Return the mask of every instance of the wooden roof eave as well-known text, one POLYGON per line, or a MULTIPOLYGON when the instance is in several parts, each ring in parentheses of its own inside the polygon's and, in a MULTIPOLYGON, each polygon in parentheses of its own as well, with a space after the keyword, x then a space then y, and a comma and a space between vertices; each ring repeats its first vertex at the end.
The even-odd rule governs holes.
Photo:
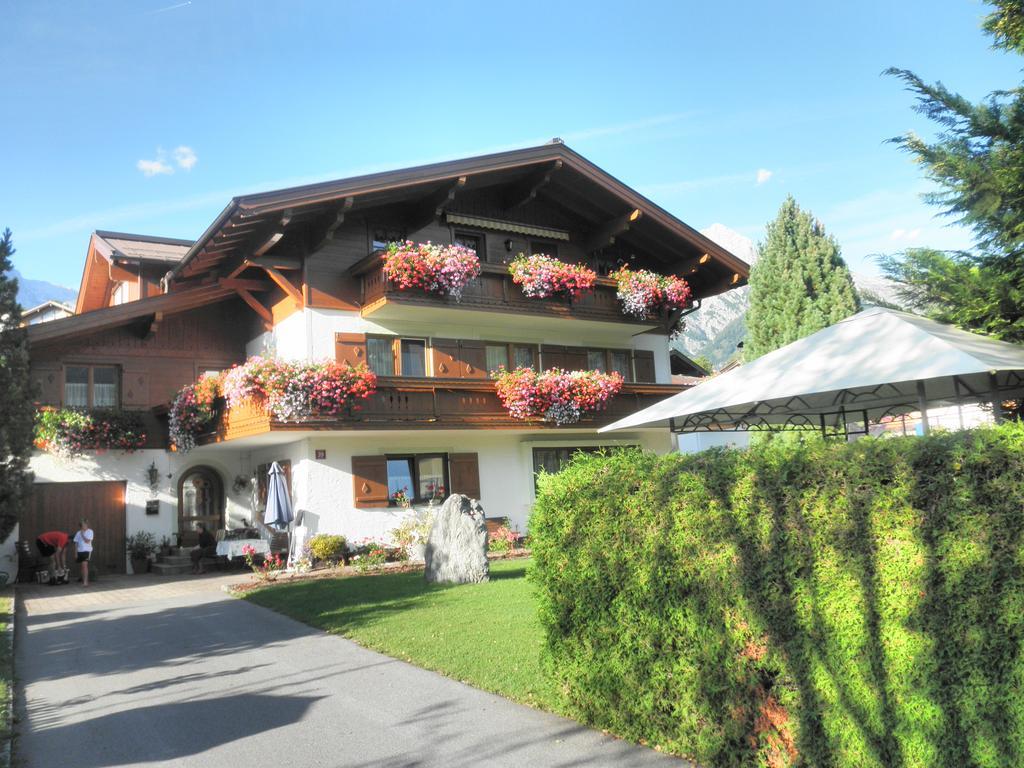
POLYGON ((26 327, 30 344, 40 344, 52 342, 79 335, 92 333, 123 325, 158 312, 167 315, 189 310, 227 299, 235 295, 234 289, 216 283, 208 285, 142 299, 26 327))

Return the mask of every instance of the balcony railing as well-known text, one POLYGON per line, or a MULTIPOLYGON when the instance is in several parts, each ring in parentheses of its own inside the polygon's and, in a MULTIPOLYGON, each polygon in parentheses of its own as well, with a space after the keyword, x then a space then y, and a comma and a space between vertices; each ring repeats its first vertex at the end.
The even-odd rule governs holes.
MULTIPOLYGON (((487 380, 381 377, 376 392, 348 415, 324 418, 316 417, 297 422, 276 421, 263 407, 247 404, 224 410, 211 433, 199 438, 202 444, 234 440, 274 432, 321 430, 407 429, 413 427, 448 429, 473 428, 508 429, 538 428, 565 429, 539 419, 521 420, 512 418, 497 397, 494 383, 487 380)), ((684 390, 684 386, 651 384, 624 384, 621 392, 611 400, 607 409, 581 419, 575 427, 597 428, 684 390)))
POLYGON ((615 281, 606 277, 599 277, 593 291, 573 301, 562 298, 537 299, 527 297, 513 281, 506 265, 482 263, 482 274, 467 285, 460 300, 415 289, 400 290, 384 276, 382 253, 376 252, 351 267, 351 273, 361 279, 361 315, 370 316, 405 307, 459 308, 469 310, 509 313, 526 313, 536 316, 641 325, 651 328, 664 324, 668 316, 654 315, 640 319, 625 315, 617 298, 615 281))

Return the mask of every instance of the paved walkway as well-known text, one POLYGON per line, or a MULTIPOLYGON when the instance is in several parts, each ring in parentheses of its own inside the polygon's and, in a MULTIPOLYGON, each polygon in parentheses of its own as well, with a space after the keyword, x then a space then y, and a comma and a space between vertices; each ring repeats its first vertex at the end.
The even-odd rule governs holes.
POLYGON ((89 587, 19 587, 21 600, 16 654, 20 718, 14 763, 24 768, 135 766, 243 767, 273 765, 369 768, 487 766, 676 766, 689 764, 613 739, 565 719, 532 710, 376 653, 224 594, 221 585, 241 578, 237 574, 171 581, 149 576, 108 578, 89 587))

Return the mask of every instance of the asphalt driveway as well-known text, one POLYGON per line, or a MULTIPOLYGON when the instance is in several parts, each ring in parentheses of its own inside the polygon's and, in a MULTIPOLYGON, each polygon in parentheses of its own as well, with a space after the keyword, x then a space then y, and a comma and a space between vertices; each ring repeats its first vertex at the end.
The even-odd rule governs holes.
POLYGON ((20 723, 15 744, 15 764, 26 768, 134 766, 242 767, 263 765, 372 767, 427 766, 648 766, 689 764, 605 736, 571 721, 524 707, 333 637, 221 592, 222 578, 172 582, 136 577, 97 583, 94 587, 29 588, 22 592, 16 651, 20 723))

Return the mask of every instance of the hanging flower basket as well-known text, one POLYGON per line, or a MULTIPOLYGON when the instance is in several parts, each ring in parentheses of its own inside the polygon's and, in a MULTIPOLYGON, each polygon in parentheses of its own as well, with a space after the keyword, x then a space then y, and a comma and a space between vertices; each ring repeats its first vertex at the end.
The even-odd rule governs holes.
POLYGON ((114 450, 133 452, 145 446, 146 434, 140 415, 134 412, 102 409, 86 410, 64 408, 42 410, 37 413, 35 427, 35 444, 37 448, 65 457, 72 457, 89 450, 97 451, 114 450))
POLYGON ((630 270, 625 266, 609 275, 617 284, 617 297, 622 304, 623 313, 633 317, 644 318, 664 308, 681 309, 689 305, 691 297, 691 289, 684 279, 674 276, 665 276, 646 270, 630 270))
POLYGON ((187 385, 180 390, 171 404, 169 411, 169 435, 171 443, 180 451, 186 452, 195 447, 196 436, 200 434, 212 423, 216 416, 216 400, 220 395, 222 382, 220 375, 203 375, 196 384, 187 385))
POLYGON ((416 288, 429 292, 453 297, 456 301, 460 301, 466 285, 481 273, 480 261, 476 253, 470 249, 460 245, 436 245, 429 242, 418 244, 407 241, 403 243, 391 243, 383 257, 385 277, 401 290, 416 288))
POLYGON ((606 374, 595 371, 565 371, 557 368, 539 373, 530 368, 518 368, 512 371, 501 369, 491 374, 495 381, 498 398, 513 418, 520 419, 540 418, 561 425, 576 423, 584 416, 604 409, 608 403, 622 389, 623 379, 619 373, 606 374))
POLYGON ((521 253, 509 265, 509 272, 514 283, 520 286, 527 297, 534 298, 547 298, 560 295, 573 299, 593 289, 597 276, 593 270, 581 265, 565 263, 557 259, 543 254, 525 255, 521 253))

